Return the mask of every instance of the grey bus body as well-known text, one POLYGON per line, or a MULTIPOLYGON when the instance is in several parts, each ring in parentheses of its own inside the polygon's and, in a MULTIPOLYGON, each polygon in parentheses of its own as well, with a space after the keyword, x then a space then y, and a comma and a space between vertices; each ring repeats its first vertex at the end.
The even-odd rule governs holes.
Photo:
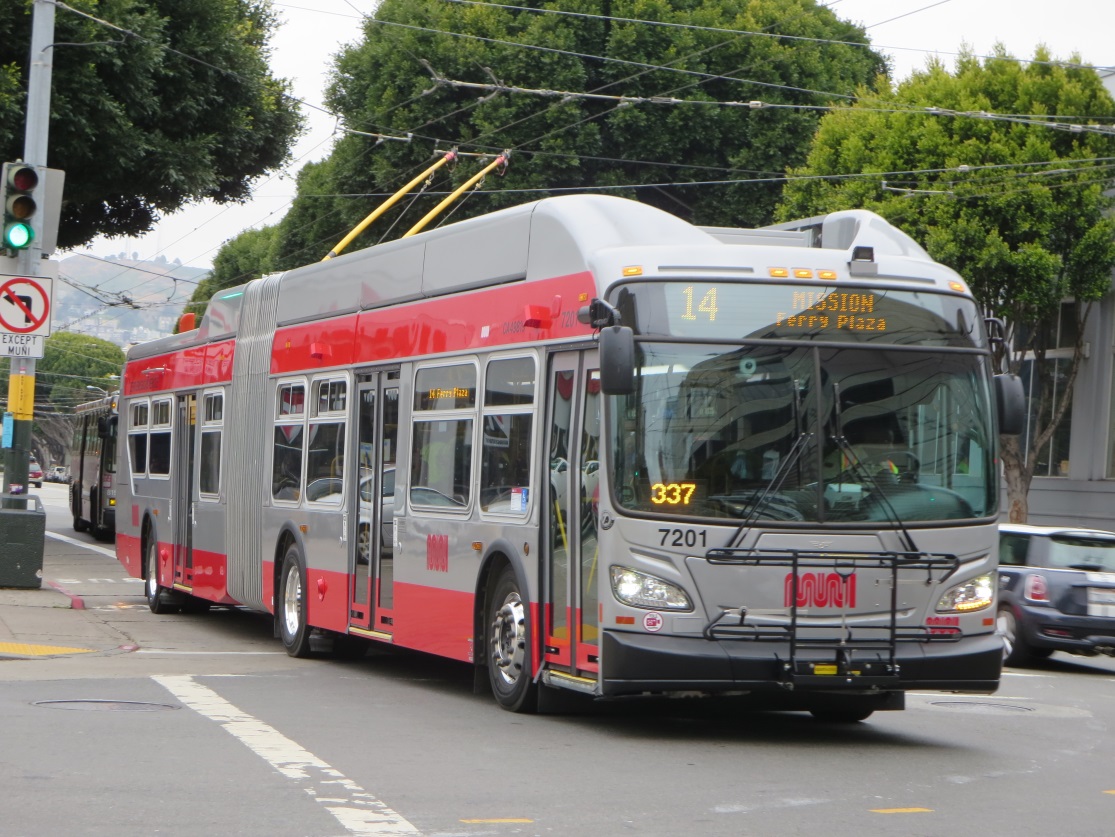
POLYGON ((274 614, 277 632, 292 655, 311 653, 311 634, 330 637, 338 650, 375 640, 477 663, 504 708, 525 709, 564 690, 601 698, 690 693, 747 695, 755 704, 848 721, 901 705, 908 689, 990 692, 998 686, 1003 648, 994 631, 997 503, 996 430, 988 338, 963 280, 878 216, 855 210, 765 230, 702 229, 634 201, 569 195, 509 209, 220 291, 197 328, 129 349, 123 382, 118 475, 117 555, 133 575, 144 578, 153 611, 233 603, 274 614), (590 306, 632 333, 631 392, 604 391, 599 370, 615 359, 598 345, 599 324, 586 323, 590 306))

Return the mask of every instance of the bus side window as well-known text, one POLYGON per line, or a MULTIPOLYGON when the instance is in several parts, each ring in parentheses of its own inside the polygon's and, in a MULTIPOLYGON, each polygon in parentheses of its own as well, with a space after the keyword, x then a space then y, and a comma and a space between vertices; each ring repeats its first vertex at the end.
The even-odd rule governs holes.
POLYGON ((305 435, 305 385, 301 383, 286 383, 278 385, 272 459, 272 496, 275 500, 297 502, 301 496, 303 450, 305 435))

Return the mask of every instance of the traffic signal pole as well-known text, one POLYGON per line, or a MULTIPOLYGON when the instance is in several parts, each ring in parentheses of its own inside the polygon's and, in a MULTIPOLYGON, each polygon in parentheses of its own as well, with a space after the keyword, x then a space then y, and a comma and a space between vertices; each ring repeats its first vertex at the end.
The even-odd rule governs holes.
MULTIPOLYGON (((47 160, 55 13, 55 5, 47 0, 34 0, 29 65, 29 75, 24 150, 24 163, 46 167, 47 160)), ((36 362, 33 358, 11 358, 7 409, 12 415, 11 446, 6 450, 3 490, 8 495, 13 485, 22 486, 25 492, 28 485, 29 456, 31 452, 36 362)), ((32 217, 33 238, 29 246, 17 252, 18 272, 25 277, 39 277, 42 254, 43 219, 46 214, 41 207, 32 217)), ((4 507, 26 508, 26 501, 5 500, 4 507)))

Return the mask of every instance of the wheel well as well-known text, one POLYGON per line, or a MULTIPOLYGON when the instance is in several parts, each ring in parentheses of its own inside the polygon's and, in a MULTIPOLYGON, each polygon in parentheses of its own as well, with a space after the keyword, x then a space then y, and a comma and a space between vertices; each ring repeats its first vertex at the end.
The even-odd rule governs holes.
POLYGON ((153 528, 150 517, 145 516, 143 522, 141 532, 141 552, 140 557, 141 577, 146 581, 148 577, 147 558, 148 543, 152 536, 153 528))
POLYGON ((487 656, 483 650, 486 635, 485 618, 488 609, 491 587, 494 581, 511 562, 503 552, 493 552, 485 562, 478 576, 475 599, 474 614, 474 640, 473 657, 476 664, 483 667, 487 667, 487 656))
POLYGON ((278 619, 278 609, 275 599, 278 595, 283 561, 290 546, 298 542, 290 530, 284 530, 277 541, 273 564, 272 593, 272 612, 278 619))

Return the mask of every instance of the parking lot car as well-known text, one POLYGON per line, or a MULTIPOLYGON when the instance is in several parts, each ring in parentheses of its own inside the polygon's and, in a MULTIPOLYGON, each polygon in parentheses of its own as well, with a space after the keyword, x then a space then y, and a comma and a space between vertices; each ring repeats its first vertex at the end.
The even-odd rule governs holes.
POLYGON ((1055 649, 1089 657, 1101 653, 1115 657, 1115 532, 1075 528, 1002 524, 1000 528, 1000 552, 998 630, 1004 641, 1004 663, 1014 665, 1049 656, 1055 649))
POLYGON ((32 484, 37 488, 42 488, 44 477, 43 469, 39 463, 35 460, 30 460, 28 467, 28 482, 32 484))

